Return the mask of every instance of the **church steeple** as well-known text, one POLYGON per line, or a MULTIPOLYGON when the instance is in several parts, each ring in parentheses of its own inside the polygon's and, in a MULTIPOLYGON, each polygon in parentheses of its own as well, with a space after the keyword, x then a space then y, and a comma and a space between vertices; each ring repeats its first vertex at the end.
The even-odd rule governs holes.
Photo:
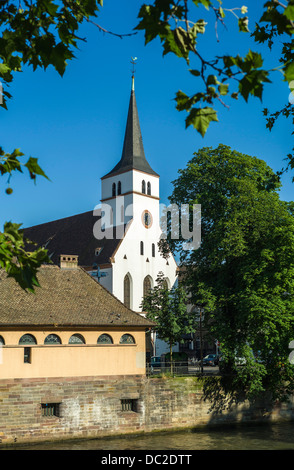
POLYGON ((148 174, 159 176, 151 167, 146 159, 143 144, 136 101, 134 85, 134 74, 132 77, 132 86, 127 119, 124 141, 121 159, 118 163, 104 178, 127 171, 132 170, 132 169, 142 171, 148 174))

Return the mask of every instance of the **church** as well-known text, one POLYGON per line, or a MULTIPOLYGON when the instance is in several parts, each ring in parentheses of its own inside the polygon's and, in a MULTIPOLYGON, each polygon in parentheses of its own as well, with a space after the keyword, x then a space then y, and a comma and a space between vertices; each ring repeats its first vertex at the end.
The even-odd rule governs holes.
MULTIPOLYGON (((145 154, 139 120, 133 76, 126 126, 121 158, 117 164, 105 175, 101 177, 101 205, 91 211, 24 229, 24 236, 38 245, 46 248, 53 263, 59 265, 62 256, 71 262, 71 257, 78 256, 79 264, 96 278, 101 285, 133 311, 142 313, 141 304, 143 297, 155 284, 159 273, 163 273, 168 288, 172 288, 177 281, 177 264, 172 254, 166 259, 160 253, 158 245, 162 232, 160 224, 160 177, 147 161, 145 154)), ((157 349, 153 351, 155 356, 167 351, 159 341, 157 349)))

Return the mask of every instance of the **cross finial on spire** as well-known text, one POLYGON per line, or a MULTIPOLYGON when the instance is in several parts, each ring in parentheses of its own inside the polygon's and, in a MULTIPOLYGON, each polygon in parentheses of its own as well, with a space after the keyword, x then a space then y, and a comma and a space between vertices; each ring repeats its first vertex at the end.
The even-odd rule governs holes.
POLYGON ((131 62, 133 66, 132 69, 132 91, 134 91, 134 81, 135 71, 135 67, 137 59, 137 57, 132 58, 134 57, 130 58, 132 59, 131 62))

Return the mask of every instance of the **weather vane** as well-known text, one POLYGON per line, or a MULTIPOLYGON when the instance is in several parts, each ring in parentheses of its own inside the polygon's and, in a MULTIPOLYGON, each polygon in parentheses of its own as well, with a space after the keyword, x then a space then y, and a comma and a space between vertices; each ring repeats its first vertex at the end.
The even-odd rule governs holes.
POLYGON ((137 57, 132 58, 134 57, 132 57, 131 63, 133 66, 132 71, 132 75, 134 78, 135 71, 135 67, 137 59, 137 57))
POLYGON ((137 57, 132 57, 131 63, 133 67, 132 68, 132 90, 134 90, 134 83, 135 67, 137 59, 137 57))

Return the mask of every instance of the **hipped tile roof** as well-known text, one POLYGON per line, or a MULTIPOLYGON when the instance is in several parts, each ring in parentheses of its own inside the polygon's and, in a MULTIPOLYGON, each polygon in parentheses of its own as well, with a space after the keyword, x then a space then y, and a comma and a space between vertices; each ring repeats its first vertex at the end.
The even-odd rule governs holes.
MULTIPOLYGON (((59 258, 61 254, 72 255, 79 255, 79 266, 90 267, 95 263, 101 265, 111 263, 111 259, 121 241, 121 238, 116 238, 115 229, 113 231, 113 238, 107 238, 99 239, 95 238, 93 231, 94 225, 101 223, 101 214, 94 215, 92 210, 87 212, 64 218, 41 224, 23 229, 24 237, 37 244, 38 247, 45 247, 48 251, 51 261, 55 264, 59 265, 59 258), (97 248, 103 248, 97 257, 95 253, 97 248)), ((28 244, 27 249, 32 251, 36 248, 28 244)))
POLYGON ((38 277, 41 287, 37 288, 35 294, 26 292, 19 286, 13 278, 9 278, 4 270, 0 268, 0 326, 18 326, 22 325, 33 326, 81 326, 85 327, 108 326, 127 326, 150 327, 155 324, 137 313, 129 309, 95 280, 83 269, 79 267, 68 270, 52 265, 47 265, 40 268, 38 277))

